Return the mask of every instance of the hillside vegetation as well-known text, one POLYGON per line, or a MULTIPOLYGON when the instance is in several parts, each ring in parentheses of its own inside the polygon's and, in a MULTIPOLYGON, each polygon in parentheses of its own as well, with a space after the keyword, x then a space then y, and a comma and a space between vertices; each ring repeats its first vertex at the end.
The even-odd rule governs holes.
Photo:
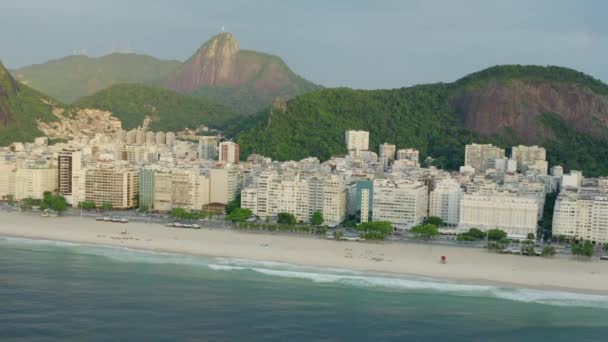
POLYGON ((345 129, 362 129, 370 131, 370 148, 376 152, 379 144, 385 142, 396 144, 400 148, 414 147, 420 150, 423 160, 427 155, 435 158, 434 165, 455 170, 464 162, 464 145, 473 142, 490 142, 506 148, 520 143, 545 145, 551 164, 562 164, 568 169, 582 169, 587 176, 608 174, 608 135, 602 134, 608 126, 608 102, 604 93, 606 85, 586 75, 569 69, 554 67, 503 66, 491 68, 464 78, 452 84, 435 84, 388 90, 325 89, 300 96, 288 102, 286 110, 270 109, 259 115, 254 127, 242 130, 237 136, 243 156, 255 152, 280 160, 299 159, 309 156, 317 156, 323 159, 346 153, 343 138, 345 129), (538 93, 549 96, 536 97, 538 93), (586 122, 595 124, 580 125, 586 122))
POLYGON ((31 141, 35 138, 44 135, 37 127, 37 120, 48 122, 58 120, 52 113, 53 106, 61 106, 57 102, 22 84, 15 81, 0 62, 0 146, 6 146, 16 141, 24 142, 31 141))
POLYGON ((71 103, 80 98, 94 93, 118 83, 149 83, 161 80, 181 64, 177 61, 161 60, 149 56, 134 54, 113 53, 102 57, 94 58, 82 55, 71 56, 41 64, 28 66, 13 71, 16 79, 50 96, 67 103, 71 103))
POLYGON ((123 84, 112 86, 93 95, 84 98, 76 102, 75 106, 86 108, 92 108, 110 111, 121 121, 124 129, 131 129, 142 125, 145 117, 149 116, 151 120, 150 129, 158 131, 177 131, 186 128, 194 128, 204 125, 216 128, 222 127, 229 121, 237 116, 235 112, 226 107, 202 98, 179 94, 173 91, 154 87, 135 84, 123 84))

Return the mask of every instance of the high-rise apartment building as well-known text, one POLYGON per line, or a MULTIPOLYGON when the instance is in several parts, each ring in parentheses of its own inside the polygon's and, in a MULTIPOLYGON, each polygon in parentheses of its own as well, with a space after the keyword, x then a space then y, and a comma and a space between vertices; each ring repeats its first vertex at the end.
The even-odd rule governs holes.
POLYGON ((505 150, 494 146, 490 144, 470 144, 465 146, 465 165, 469 166, 474 167, 476 172, 484 172, 488 167, 488 163, 492 162, 496 159, 505 158, 505 150))
POLYGON ((199 141, 197 152, 200 159, 211 160, 215 160, 218 154, 218 142, 216 137, 206 136, 207 137, 202 137, 199 141))
POLYGON ((389 160, 393 160, 395 159, 396 149, 396 145, 392 144, 385 143, 379 145, 379 157, 382 158, 386 158, 389 160))
POLYGON ((114 208, 119 209, 126 209, 138 207, 139 192, 139 171, 133 168, 114 165, 100 165, 86 169, 85 174, 85 200, 93 202, 98 206, 108 203, 114 208))
POLYGON ((458 181, 452 178, 448 178, 440 180, 436 183, 433 191, 431 191, 429 201, 429 216, 439 217, 443 220, 445 225, 450 226, 456 226, 459 224, 460 214, 460 201, 464 192, 461 187, 458 181))
POLYGON ((426 186, 420 182, 408 180, 400 180, 376 179, 373 185, 373 221, 388 221, 392 223, 396 229, 405 230, 422 223, 427 216, 428 202, 428 191, 426 186))
POLYGON ((160 170, 154 173, 154 210, 159 211, 169 211, 175 208, 181 208, 198 211, 203 210, 209 204, 211 199, 210 190, 210 177, 207 175, 203 175, 196 169, 184 169, 174 168, 176 169, 160 170))
POLYGON ((548 171, 548 164, 546 160, 546 152, 545 148, 534 145, 535 146, 528 146, 521 145, 517 146, 512 146, 512 156, 511 158, 517 161, 517 170, 521 172, 525 172, 526 170, 531 169, 537 170, 541 174, 546 175, 548 171))
POLYGON ((350 130, 345 132, 345 143, 348 151, 351 155, 355 157, 359 157, 360 152, 369 150, 369 132, 360 130, 350 130))
POLYGON ((154 209, 154 196, 155 174, 158 171, 154 168, 148 167, 142 167, 139 171, 139 207, 143 208, 154 209))
POLYGON ((356 199, 356 214, 359 223, 362 223, 372 221, 373 215, 373 200, 374 182, 371 180, 361 180, 356 183, 357 190, 356 199))
POLYGON ((228 204, 230 201, 234 200, 240 191, 241 183, 241 178, 240 171, 235 167, 224 167, 220 168, 214 168, 210 170, 210 203, 228 204))
POLYGON ((43 199, 43 192, 55 192, 57 189, 57 168, 46 164, 41 165, 29 164, 17 169, 15 176, 15 200, 21 200, 26 198, 43 199))
POLYGON ((598 188, 583 188, 579 189, 569 188, 563 191, 559 194, 555 204, 553 219, 553 236, 564 236, 570 238, 604 244, 608 243, 608 193, 603 192, 598 188))
POLYGON ((83 200, 83 190, 82 185, 84 184, 83 179, 84 176, 82 168, 82 150, 66 149, 58 153, 57 165, 58 167, 57 190, 60 195, 64 196, 69 204, 76 205, 83 200))
POLYGON ((409 148, 407 149, 399 149, 396 153, 396 159, 399 160, 408 161, 407 165, 410 166, 418 167, 419 165, 419 152, 417 149, 409 148))
POLYGON ((236 164, 239 163, 239 145, 230 141, 220 143, 219 148, 219 161, 223 162, 236 164))
POLYGON ((15 163, 7 162, 0 161, 0 199, 6 199, 10 197, 14 198, 15 192, 15 185, 16 167, 15 163))

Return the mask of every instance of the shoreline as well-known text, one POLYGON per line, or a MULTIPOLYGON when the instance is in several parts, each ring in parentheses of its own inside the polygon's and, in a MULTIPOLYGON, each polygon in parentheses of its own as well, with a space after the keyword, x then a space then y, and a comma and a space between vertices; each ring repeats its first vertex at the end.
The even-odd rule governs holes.
POLYGON ((265 233, 203 228, 199 230, 169 228, 161 224, 133 222, 122 224, 95 221, 89 218, 71 217, 46 218, 22 213, 0 212, 0 236, 38 240, 47 240, 105 247, 115 247, 180 255, 278 262, 296 266, 340 269, 346 271, 368 272, 407 277, 422 277, 447 283, 570 292, 581 294, 608 295, 608 262, 596 261, 581 261, 557 257, 553 258, 528 257, 490 253, 484 249, 453 246, 397 243, 377 243, 336 241, 310 236, 293 236, 265 233), (447 255, 447 264, 441 264, 439 260, 442 255, 447 255), (127 228, 127 234, 120 233, 127 228))

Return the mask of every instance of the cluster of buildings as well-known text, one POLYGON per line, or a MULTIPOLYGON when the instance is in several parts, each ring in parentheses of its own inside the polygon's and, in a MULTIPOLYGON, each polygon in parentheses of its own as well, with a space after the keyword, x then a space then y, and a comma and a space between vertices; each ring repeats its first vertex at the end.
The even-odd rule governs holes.
POLYGON ((313 156, 299 161, 278 162, 254 153, 241 163, 238 144, 228 141, 220 142, 218 136, 191 136, 186 139, 173 133, 155 132, 139 129, 126 132, 121 129, 112 135, 100 134, 50 146, 45 138, 37 138, 34 143, 16 143, 0 150, 0 196, 4 198, 40 198, 45 190, 62 194, 72 206, 87 200, 100 206, 106 202, 119 209, 142 207, 157 211, 169 211, 177 207, 192 210, 209 210, 222 207, 240 195, 242 207, 249 209, 262 220, 273 220, 282 212, 292 213, 300 222, 309 222, 315 213, 322 213, 325 225, 336 226, 348 220, 359 222, 390 221, 398 230, 407 230, 432 216, 439 217, 444 221, 444 229, 457 232, 475 228, 486 230, 497 228, 504 230, 512 237, 525 238, 529 233, 538 234, 538 221, 543 217, 546 194, 558 193, 553 220, 553 234, 602 243, 608 242, 608 178, 584 178, 580 171, 571 171, 566 175, 560 166, 548 167, 545 148, 537 146, 513 146, 509 157, 504 149, 488 144, 470 144, 465 147, 465 162, 458 172, 450 172, 430 166, 421 167, 419 150, 411 148, 401 148, 389 143, 379 144, 377 153, 370 150, 369 132, 357 130, 345 132, 345 143, 348 154, 322 162, 313 156))
MULTIPOLYGON (((590 188, 579 183, 600 184, 591 192, 596 195, 604 193, 608 178, 584 179, 578 170, 565 175, 560 165, 549 168, 544 147, 535 146, 512 146, 510 158, 504 149, 488 144, 470 144, 465 147, 465 162, 458 172, 450 172, 432 167, 421 168, 419 151, 411 148, 399 149, 394 145, 386 143, 378 145, 378 153, 369 150, 369 131, 347 131, 344 136, 348 155, 331 159, 322 163, 315 158, 280 163, 263 159, 250 167, 248 178, 241 193, 242 207, 249 209, 260 218, 272 218, 281 212, 289 212, 302 222, 308 222, 314 212, 322 212, 326 225, 337 225, 349 219, 360 222, 377 221, 390 221, 397 229, 406 230, 422 223, 430 216, 441 217, 449 231, 458 232, 474 228, 485 230, 497 228, 505 231, 513 238, 526 238, 529 233, 538 234, 538 221, 543 217, 546 195, 550 193, 559 193, 554 220, 558 221, 554 234, 600 242, 608 242, 608 236, 585 234, 590 231, 606 232, 608 224, 598 213, 608 204, 607 197, 593 196, 595 210, 580 210, 581 215, 589 216, 588 225, 594 221, 599 228, 586 229, 583 225, 573 233, 559 228, 561 218, 558 212, 567 198, 586 208, 584 200, 590 196, 590 188), (572 189, 578 185, 578 192, 572 189)), ((567 216, 572 220, 571 210, 566 210, 567 216)))
POLYGON ((127 209, 141 207, 159 211, 168 211, 174 208, 181 207, 192 210, 204 210, 214 207, 221 207, 238 197, 245 168, 239 164, 239 145, 230 141, 220 142, 216 136, 203 136, 188 140, 179 140, 174 133, 155 132, 138 129, 126 132, 121 130, 112 135, 98 134, 93 137, 82 136, 67 143, 48 145, 48 138, 38 138, 32 143, 15 143, 8 147, 0 148, 0 198, 20 200, 27 198, 40 199, 47 190, 64 196, 71 205, 75 206, 82 202, 92 202, 99 206, 108 204, 117 209, 127 209))

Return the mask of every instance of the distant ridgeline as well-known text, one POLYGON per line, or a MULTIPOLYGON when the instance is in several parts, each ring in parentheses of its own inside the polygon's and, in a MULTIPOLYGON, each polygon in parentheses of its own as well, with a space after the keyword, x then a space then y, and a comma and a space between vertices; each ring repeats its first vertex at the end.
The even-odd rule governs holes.
POLYGON ((344 131, 351 129, 362 129, 370 131, 370 144, 375 149, 380 143, 389 142, 401 147, 414 147, 420 150, 422 158, 432 155, 437 166, 454 169, 463 164, 465 144, 473 142, 489 142, 504 147, 520 144, 538 144, 547 147, 549 163, 561 164, 567 169, 582 169, 588 176, 608 174, 608 86, 600 81, 574 70, 558 67, 546 67, 510 65, 490 68, 470 75, 453 83, 442 83, 387 90, 325 89, 303 95, 289 101, 286 106, 275 106, 258 114, 250 122, 235 129, 242 156, 254 152, 280 160, 300 159, 309 156, 316 156, 326 160, 333 155, 346 153, 343 140, 344 131))
POLYGON ((230 33, 224 32, 213 37, 205 43, 185 62, 158 59, 149 56, 134 54, 114 53, 103 57, 71 56, 41 64, 28 66, 12 71, 16 79, 42 92, 67 103, 73 103, 83 97, 92 95, 116 84, 133 83, 151 85, 175 91, 182 94, 203 98, 230 108, 237 113, 245 115, 254 113, 269 106, 273 99, 279 97, 290 98, 321 88, 316 85, 295 74, 280 57, 254 51, 240 50, 238 42, 230 33))

